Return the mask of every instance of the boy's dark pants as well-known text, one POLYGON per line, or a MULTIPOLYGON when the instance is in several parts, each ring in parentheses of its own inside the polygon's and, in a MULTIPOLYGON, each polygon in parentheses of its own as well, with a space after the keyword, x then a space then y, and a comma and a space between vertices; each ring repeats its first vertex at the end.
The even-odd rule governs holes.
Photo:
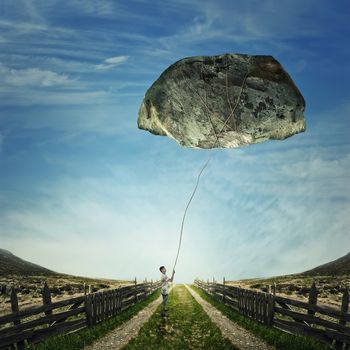
POLYGON ((162 296, 163 300, 162 302, 163 306, 163 311, 166 311, 167 310, 167 306, 168 294, 163 294, 162 292, 162 296))

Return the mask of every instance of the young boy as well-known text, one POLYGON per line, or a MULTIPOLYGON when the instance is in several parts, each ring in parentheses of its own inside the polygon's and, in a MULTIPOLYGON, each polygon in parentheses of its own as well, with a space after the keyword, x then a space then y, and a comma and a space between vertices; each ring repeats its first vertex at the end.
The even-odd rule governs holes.
POLYGON ((167 309, 168 291, 168 282, 173 282, 175 271, 174 269, 171 278, 168 278, 166 274, 166 268, 163 266, 162 266, 159 268, 161 273, 161 279, 162 285, 161 292, 163 299, 163 309, 162 314, 163 316, 167 316, 167 309))

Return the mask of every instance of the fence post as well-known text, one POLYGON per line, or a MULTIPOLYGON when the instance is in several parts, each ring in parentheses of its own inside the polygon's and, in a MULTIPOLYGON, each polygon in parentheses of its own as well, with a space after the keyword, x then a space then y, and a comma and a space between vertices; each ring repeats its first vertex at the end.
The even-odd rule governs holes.
POLYGON ((274 317, 275 299, 274 295, 270 293, 266 296, 268 297, 267 314, 267 325, 271 326, 273 325, 274 317))
MULTIPOLYGON (((315 282, 314 280, 310 290, 309 298, 308 302, 309 306, 316 306, 317 304, 317 297, 318 293, 315 282)), ((315 313, 315 311, 311 308, 307 310, 307 314, 310 315, 314 315, 315 313)))
POLYGON ((266 285, 266 289, 268 294, 272 293, 271 292, 271 285, 266 285))
POLYGON ((274 282, 272 288, 274 298, 276 295, 276 282, 274 282))
POLYGON ((90 326, 93 324, 92 317, 92 295, 90 294, 86 295, 85 296, 85 312, 87 325, 90 326))
MULTIPOLYGON (((16 294, 14 286, 13 288, 12 286, 10 295, 11 301, 11 307, 12 313, 17 313, 19 311, 18 302, 17 294, 16 294)), ((20 320, 16 320, 12 323, 14 323, 14 325, 20 324, 20 320)))
POLYGON ((107 291, 103 290, 99 293, 101 293, 101 308, 102 306, 101 310, 102 320, 103 321, 105 320, 106 310, 106 292, 107 291))
POLYGON ((223 290, 222 301, 225 305, 225 277, 223 277, 223 290))
POLYGON ((97 293, 93 293, 91 296, 92 296, 92 324, 96 324, 97 322, 97 309, 98 311, 97 304, 98 300, 97 299, 97 293))
POLYGON ((87 292, 87 286, 85 282, 84 282, 83 286, 84 292, 84 296, 86 296, 87 292))
MULTIPOLYGON (((44 306, 52 304, 51 303, 51 295, 50 290, 46 282, 45 281, 42 293, 43 304, 44 306)), ((46 310, 45 313, 45 315, 50 315, 52 314, 52 310, 46 310)))
POLYGON ((113 315, 114 317, 117 313, 117 289, 114 289, 113 292, 113 315))
POLYGON ((119 314, 121 310, 121 294, 120 292, 121 288, 119 285, 118 288, 116 290, 116 314, 119 314))
MULTIPOLYGON (((342 314, 346 315, 349 309, 349 291, 347 287, 346 287, 343 293, 342 299, 341 310, 340 310, 342 314)), ((343 343, 339 341, 336 341, 335 344, 335 349, 338 350, 342 350, 343 348, 343 343)), ((339 322, 340 325, 346 326, 346 320, 342 319, 340 319, 339 322)), ((344 343, 344 348, 345 350, 349 349, 349 345, 345 344, 344 343)))
MULTIPOLYGON (((18 304, 18 298, 15 289, 15 287, 12 287, 11 290, 10 299, 11 297, 11 309, 12 313, 18 313, 19 309, 18 304)), ((17 343, 17 349, 20 350, 25 349, 25 345, 24 341, 21 341, 17 343)), ((18 325, 21 323, 20 319, 15 319, 13 322, 14 326, 18 325)))
POLYGON ((134 289, 135 287, 134 294, 134 304, 138 303, 137 302, 137 280, 135 276, 134 285, 134 289))

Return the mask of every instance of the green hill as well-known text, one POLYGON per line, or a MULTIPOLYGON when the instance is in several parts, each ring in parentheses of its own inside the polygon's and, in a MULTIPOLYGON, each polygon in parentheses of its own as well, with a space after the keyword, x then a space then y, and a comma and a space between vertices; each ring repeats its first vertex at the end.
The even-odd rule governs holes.
POLYGON ((11 253, 10 251, 0 248, 0 276, 19 275, 37 275, 35 274, 42 275, 56 275, 57 273, 36 264, 29 262, 18 257, 11 253))
POLYGON ((310 276, 317 275, 331 276, 350 275, 350 251, 348 254, 333 261, 324 264, 304 272, 300 275, 306 275, 310 276))

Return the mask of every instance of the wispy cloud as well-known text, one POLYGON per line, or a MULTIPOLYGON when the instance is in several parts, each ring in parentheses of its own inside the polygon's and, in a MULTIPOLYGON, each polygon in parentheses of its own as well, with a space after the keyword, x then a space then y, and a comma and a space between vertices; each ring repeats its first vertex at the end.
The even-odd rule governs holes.
POLYGON ((20 38, 20 36, 31 35, 36 34, 36 35, 40 34, 43 38, 47 39, 52 38, 60 38, 65 37, 68 35, 73 35, 77 32, 73 29, 62 27, 57 27, 49 25, 45 23, 39 22, 28 22, 28 21, 0 19, 0 28, 3 28, 4 32, 3 36, 7 39, 11 39, 20 38))
POLYGON ((2 153, 4 140, 4 136, 0 130, 0 155, 2 153))
POLYGON ((10 56, 2 56, 7 58, 15 68, 4 65, 0 63, 0 81, 2 85, 0 88, 0 100, 2 100, 4 105, 10 105, 13 103, 17 106, 25 105, 74 104, 85 103, 89 104, 94 103, 108 102, 108 97, 122 89, 128 87, 135 87, 140 86, 140 83, 132 81, 120 81, 108 83, 107 87, 102 77, 94 80, 86 79, 87 74, 92 74, 103 75, 105 71, 109 71, 118 66, 124 63, 128 60, 129 56, 116 56, 105 59, 102 64, 52 57, 32 57, 24 55, 12 55, 10 56), (18 68, 25 66, 26 61, 35 67, 28 68, 18 68), (13 93, 16 87, 16 94, 13 93))
POLYGON ((90 91, 81 91, 67 90, 53 91, 34 89, 28 89, 21 91, 15 89, 11 90, 7 88, 4 92, 0 87, 0 95, 2 95, 1 101, 2 107, 17 105, 18 107, 33 106, 42 106, 77 105, 99 105, 103 103, 107 103, 110 99, 110 94, 106 91, 102 90, 90 91))
POLYGON ((17 69, 11 69, 0 64, 0 79, 3 83, 8 84, 14 86, 34 86, 47 87, 67 85, 71 84, 74 80, 70 79, 67 75, 62 74, 58 74, 55 72, 47 70, 42 70, 37 68, 17 69))
MULTIPOLYGON (((85 263, 81 264, 77 261, 73 264, 68 258, 65 263, 54 258, 50 265, 54 269, 77 274, 86 274, 86 253, 95 245, 97 251, 105 256, 114 256, 112 260, 107 263, 102 257, 101 264, 95 268, 89 266, 89 274, 100 276, 128 276, 136 274, 156 278, 157 274, 155 266, 159 265, 159 260, 168 260, 168 253, 160 248, 168 242, 168 235, 164 234, 169 230, 167 220, 175 221, 176 207, 161 219, 157 218, 158 204, 146 200, 148 193, 139 186, 133 192, 123 185, 129 176, 135 176, 127 171, 124 176, 110 177, 105 177, 103 181, 96 178, 80 178, 75 180, 69 177, 56 183, 53 188, 45 190, 43 194, 46 200, 31 204, 31 208, 18 208, 14 211, 8 210, 2 213, 1 218, 4 224, 2 234, 2 244, 6 244, 10 241, 23 242, 34 231, 37 242, 43 243, 53 253, 62 245, 69 235, 71 241, 79 241, 83 235, 87 243, 80 261, 85 263), (128 265, 129 255, 131 251, 144 261, 146 269, 139 267, 135 272, 135 266, 128 265), (130 221, 130 214, 136 206, 144 208, 130 221), (124 248, 115 254, 116 246, 124 248), (152 241, 152 246, 146 243, 152 241), (61 213, 57 217, 57 210, 61 213), (111 268, 106 268, 106 263, 111 268)), ((159 193, 153 200, 166 204, 167 200, 159 193)), ((49 263, 42 261, 45 266, 49 263)))
MULTIPOLYGON (((83 1, 75 0, 62 7, 52 0, 38 6, 36 2, 28 2, 16 13, 16 6, 12 6, 8 16, 0 19, 0 27, 4 28, 3 35, 3 53, 0 57, 3 65, 8 68, 4 82, 10 86, 38 86, 50 88, 55 85, 66 86, 73 85, 77 86, 77 82, 92 94, 98 91, 109 89, 111 77, 108 73, 113 72, 115 81, 121 81, 127 74, 134 79, 133 84, 145 84, 145 75, 155 77, 176 59, 187 55, 217 53, 217 40, 224 41, 229 48, 234 42, 242 48, 249 47, 248 51, 261 50, 261 40, 265 38, 266 45, 278 45, 279 40, 319 34, 318 27, 313 31, 306 28, 308 22, 302 20, 312 6, 289 5, 288 12, 278 4, 273 5, 268 1, 255 5, 262 9, 264 15, 254 13, 243 2, 233 5, 228 2, 213 3, 209 1, 204 3, 185 1, 177 1, 172 4, 163 4, 162 8, 171 14, 168 30, 156 36, 147 34, 155 31, 165 20, 159 12, 159 23, 154 23, 151 13, 139 10, 147 5, 142 1, 133 1, 129 7, 110 1, 83 1), (96 27, 76 26, 70 19, 73 13, 82 19, 92 21, 93 16, 104 17, 108 23, 96 27), (128 24, 123 28, 118 23, 124 23, 126 18, 132 18, 137 24, 131 29, 128 24), (135 64, 129 57, 142 57, 142 64, 135 64), (172 18, 179 18, 180 22, 176 25, 172 18), (206 51, 198 48, 205 43, 206 51), (115 69, 124 64, 124 70, 115 69), (102 73, 97 79, 95 73, 102 73), (109 22, 109 18, 114 18, 113 22, 109 22), (72 7, 78 12, 71 12, 72 7)), ((299 71, 308 63, 300 58, 298 65, 299 71)), ((2 98, 9 104, 8 96, 10 89, 2 98)), ((63 103, 61 91, 57 96, 59 103, 63 103)), ((18 105, 28 105, 28 99, 24 102, 18 101, 18 105)), ((40 103, 41 99, 33 98, 32 103, 40 103)), ((280 50, 286 50, 281 43, 280 50)), ((53 98, 53 91, 48 92, 53 98)), ((26 95, 24 91, 19 95, 26 95)))
MULTIPOLYGON (((350 193, 346 190, 350 171, 350 148, 347 142, 334 148, 329 146, 327 139, 319 139, 317 143, 305 133, 285 141, 276 141, 239 150, 215 151, 215 156, 203 177, 199 190, 191 207, 185 229, 184 245, 181 253, 178 278, 190 281, 194 276, 239 278, 299 272, 346 253, 350 243, 348 234, 350 193)), ((138 270, 138 274, 157 277, 149 272, 161 262, 170 265, 177 241, 181 215, 201 164, 206 160, 208 152, 185 151, 172 141, 145 135, 149 142, 135 143, 135 138, 123 139, 123 148, 133 147, 139 150, 136 163, 120 151, 111 158, 100 159, 93 167, 100 169, 103 176, 77 178, 66 176, 51 184, 48 179, 40 191, 43 199, 27 207, 4 211, 1 220, 8 236, 3 238, 7 245, 13 247, 32 232, 36 232, 38 244, 51 252, 50 262, 55 264, 51 268, 82 274, 86 271, 92 271, 94 275, 133 274, 134 267, 128 266, 130 256, 129 251, 133 251, 143 263, 138 270), (86 243, 80 254, 82 264, 72 262, 69 257, 64 263, 54 256, 58 246, 63 248, 68 236, 76 242, 82 235, 86 243), (89 253, 95 245, 101 255, 101 266, 87 262, 89 253), (123 267, 122 271, 106 270, 107 262, 113 266, 123 267), (124 246, 123 252, 113 255, 114 246, 124 246), (169 247, 166 252, 161 249, 165 246, 169 247)), ((48 154, 47 160, 53 166, 65 166, 65 173, 74 170, 81 160, 73 158, 58 159, 48 154)))
POLYGON ((11 68, 0 63, 0 80, 1 84, 0 91, 0 99, 3 106, 15 105, 17 106, 40 105, 84 104, 99 103, 106 100, 108 96, 108 91, 95 86, 88 86, 85 81, 81 81, 76 77, 72 77, 64 73, 58 73, 52 70, 36 68, 25 68, 23 69, 11 68))
POLYGON ((96 69, 99 70, 109 70, 113 68, 122 64, 127 61, 129 57, 127 56, 114 56, 116 57, 111 57, 104 60, 103 64, 100 64, 96 66, 96 69))
MULTIPOLYGON (((0 58, 3 61, 8 62, 13 70, 20 69, 25 66, 42 70, 51 70, 64 73, 91 73, 98 71, 108 70, 126 62, 129 58, 129 56, 117 56, 105 59, 101 64, 100 59, 95 57, 87 57, 83 54, 84 58, 78 57, 60 58, 52 54, 48 55, 43 55, 7 54, 1 53, 0 58)), ((5 71, 6 66, 0 63, 0 67, 5 71)), ((7 70, 11 70, 8 67, 7 70)))
POLYGON ((110 16, 115 13, 115 7, 116 3, 112 1, 108 0, 73 0, 69 2, 68 6, 78 9, 81 13, 88 15, 95 16, 102 16, 100 17, 110 16))
POLYGON ((6 3, 0 16, 0 68, 1 136, 2 150, 0 179, 4 184, 0 191, 1 244, 23 257, 63 272, 110 277, 129 277, 135 273, 135 266, 130 263, 131 254, 141 261, 138 274, 150 277, 155 265, 170 263, 178 240, 179 221, 199 168, 210 152, 214 157, 202 180, 199 191, 189 212, 179 266, 179 279, 190 280, 196 275, 235 278, 300 271, 339 256, 348 251, 349 201, 348 187, 350 155, 348 136, 349 107, 340 103, 348 100, 345 84, 348 70, 337 61, 348 46, 340 44, 339 36, 346 37, 346 16, 335 10, 332 2, 320 1, 280 3, 276 1, 204 1, 178 0, 169 2, 136 0, 125 2, 72 0, 63 5, 56 0, 20 1, 6 3), (266 143, 240 150, 196 151, 181 148, 173 141, 136 130, 137 110, 147 87, 174 61, 185 56, 222 53, 226 51, 273 55, 287 65, 292 76, 299 74, 300 86, 307 100, 307 132, 284 141, 266 143), (100 266, 90 259, 91 255, 99 256, 100 266), (67 239, 73 244, 72 252, 67 249, 67 239), (83 241, 85 246, 77 252, 75 248, 83 241), (340 106, 331 111, 331 105, 340 106))

